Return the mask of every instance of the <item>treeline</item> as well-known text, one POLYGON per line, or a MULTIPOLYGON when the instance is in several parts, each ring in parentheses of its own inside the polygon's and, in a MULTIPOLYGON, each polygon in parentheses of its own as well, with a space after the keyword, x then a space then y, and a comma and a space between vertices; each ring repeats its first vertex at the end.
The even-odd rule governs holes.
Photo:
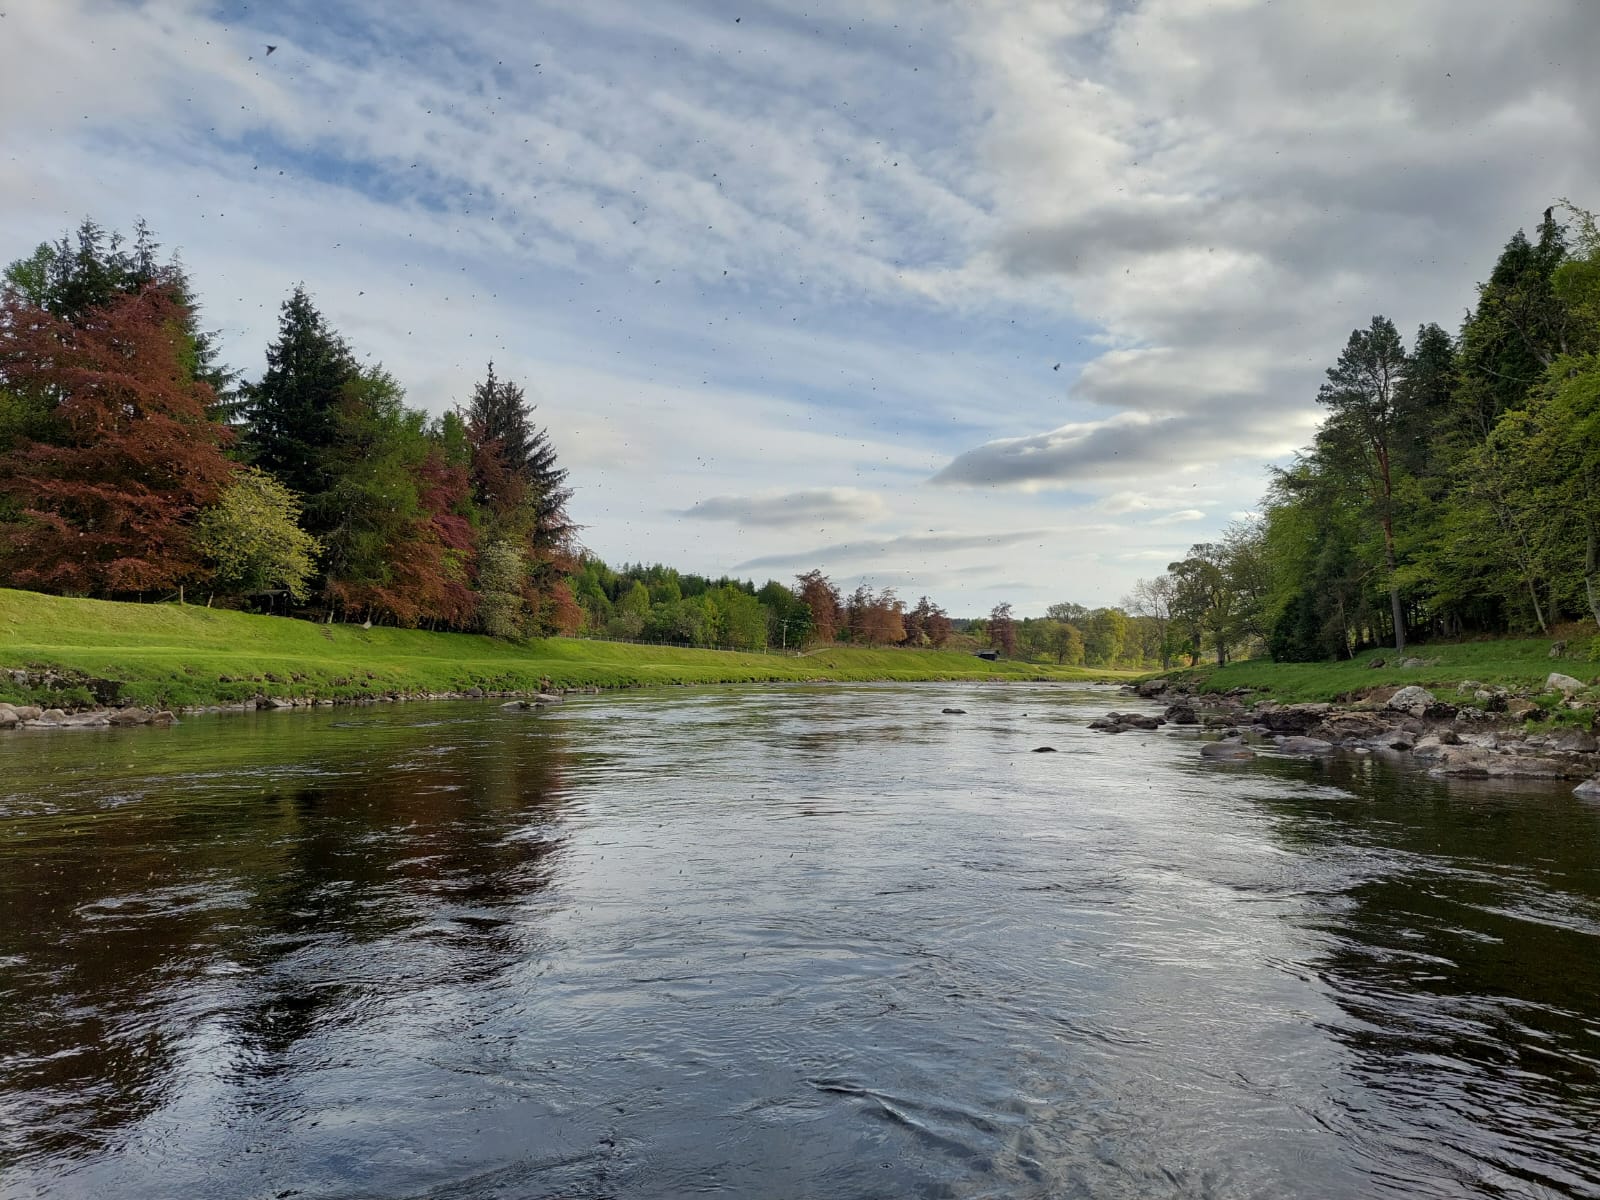
POLYGON ((788 648, 839 641, 868 646, 942 647, 952 639, 952 620, 926 596, 910 606, 890 591, 860 587, 846 597, 817 570, 786 584, 703 578, 660 566, 611 569, 579 547, 563 469, 521 386, 497 376, 493 366, 460 405, 436 418, 407 405, 401 383, 330 327, 302 285, 284 301, 263 374, 250 383, 220 363, 214 337, 202 328, 190 279, 141 222, 130 241, 89 222, 7 267, 0 285, 0 583, 42 591, 113 599, 183 598, 312 618, 479 631, 506 638, 577 634, 734 649, 788 648))
POLYGON ((1600 234, 1594 215, 1565 204, 1546 211, 1532 240, 1519 230, 1508 242, 1455 335, 1433 322, 1420 327, 1408 346, 1392 322, 1381 315, 1351 334, 1318 393, 1327 414, 1310 445, 1287 468, 1274 471, 1259 520, 1234 524, 1218 542, 1197 545, 1161 577, 1141 583, 1130 606, 1168 626, 1169 656, 1214 653, 1218 661, 1263 648, 1279 661, 1338 660, 1370 647, 1477 634, 1548 633, 1566 621, 1600 624, 1600 234))
POLYGON ((565 582, 575 561, 574 527, 566 515, 565 473, 519 386, 489 373, 460 408, 433 419, 405 404, 405 390, 381 365, 368 365, 323 318, 302 286, 284 302, 263 375, 249 384, 219 364, 213 338, 200 328, 191 284, 177 260, 163 261, 149 229, 140 224, 131 243, 87 221, 74 233, 7 267, 0 302, 0 570, 9 585, 74 595, 128 599, 177 592, 331 619, 363 619, 515 636, 574 631, 583 618, 565 582))
POLYGON ((585 555, 572 579, 573 592, 583 613, 583 632, 606 638, 741 650, 788 649, 839 642, 870 647, 944 648, 950 643, 954 625, 942 608, 924 596, 910 606, 891 589, 874 590, 863 584, 846 596, 818 569, 797 577, 792 587, 771 579, 758 588, 752 581, 684 574, 663 565, 635 565, 613 570, 597 559, 585 555))

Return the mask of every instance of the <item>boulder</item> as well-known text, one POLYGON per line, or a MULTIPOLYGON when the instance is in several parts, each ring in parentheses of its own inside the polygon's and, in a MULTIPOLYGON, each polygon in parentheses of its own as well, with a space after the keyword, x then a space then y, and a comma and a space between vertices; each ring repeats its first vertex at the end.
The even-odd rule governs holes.
POLYGON ((1552 645, 1548 653, 1548 657, 1554 659, 1559 659, 1565 655, 1567 647, 1565 640, 1556 640, 1552 645))
POLYGON ((257 707, 278 710, 292 709, 294 705, 292 700, 280 697, 270 697, 258 702, 257 707))
POLYGON ((1276 745, 1280 751, 1290 754, 1319 755, 1333 752, 1334 747, 1332 743, 1322 739, 1296 735, 1277 738, 1276 745))
POLYGON ((1376 669, 1383 668, 1386 664, 1386 660, 1381 657, 1377 657, 1370 660, 1367 665, 1367 669, 1376 669))
POLYGON ((1545 682, 1545 689, 1549 691, 1559 691, 1564 695, 1569 696, 1584 688, 1584 684, 1576 678, 1557 672, 1551 672, 1545 682))
POLYGON ((1523 698, 1508 699, 1503 710, 1509 717, 1515 720, 1536 720, 1542 717, 1543 713, 1539 706, 1531 701, 1523 698))
POLYGON ((530 708, 529 702, 522 700, 511 700, 500 705, 499 707, 504 710, 526 710, 530 708))
POLYGON ((1544 744, 1547 749, 1570 753, 1594 754, 1600 749, 1600 742, 1588 731, 1571 727, 1555 729, 1544 736, 1544 744))
POLYGON ((1331 706, 1325 702, 1279 706, 1262 705, 1255 719, 1273 733, 1298 735, 1305 734, 1325 720, 1331 710, 1331 706))
POLYGON ((109 723, 114 726, 121 727, 128 727, 148 724, 150 720, 150 714, 142 710, 136 709, 120 709, 109 715, 109 723))
POLYGON ((1119 722, 1126 727, 1144 730, 1158 730, 1164 722, 1161 718, 1142 714, 1127 713, 1118 715, 1119 722))
POLYGON ((1153 697, 1167 690, 1169 682, 1166 678, 1141 681, 1134 686, 1136 694, 1145 698, 1153 697))
POLYGON ((1167 723, 1174 725, 1195 725, 1199 723, 1199 719, 1194 709, 1186 704, 1175 704, 1168 707, 1163 715, 1167 723))
POLYGON ((1409 712, 1416 708, 1424 709, 1436 703, 1436 697, 1426 689, 1416 685, 1410 685, 1399 690, 1390 697, 1385 706, 1392 711, 1409 712))
POLYGON ((1407 657, 1401 661, 1399 665, 1403 668, 1419 668, 1428 664, 1424 660, 1416 657, 1407 657))
POLYGON ((20 719, 14 709, 8 705, 0 705, 0 729, 17 727, 20 723, 20 719))
POLYGON ((162 710, 153 714, 150 719, 150 724, 161 725, 172 725, 178 723, 176 715, 169 710, 162 710))
POLYGON ((1225 761, 1243 761, 1255 758, 1255 752, 1241 743, 1231 741, 1208 742, 1201 747, 1201 757, 1225 761))
POLYGON ((1577 785, 1573 794, 1578 797, 1588 799, 1600 799, 1600 775, 1577 785))
POLYGON ((536 703, 545 704, 556 704, 564 702, 564 696, 558 693, 548 692, 540 692, 533 698, 536 703))
POLYGON ((35 721, 41 719, 43 715, 43 710, 37 706, 25 705, 12 706, 18 719, 22 721, 35 721))
POLYGON ((1313 735, 1333 742, 1368 741, 1388 733, 1394 726, 1394 719, 1374 713, 1354 712, 1333 713, 1311 731, 1313 735))

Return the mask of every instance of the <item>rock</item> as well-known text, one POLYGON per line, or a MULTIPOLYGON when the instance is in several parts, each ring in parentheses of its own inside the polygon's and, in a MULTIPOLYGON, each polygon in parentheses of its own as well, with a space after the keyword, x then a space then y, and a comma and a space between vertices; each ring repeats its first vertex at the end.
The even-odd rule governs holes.
POLYGON ((1163 714, 1164 718, 1169 724, 1178 725, 1195 725, 1199 723, 1199 719, 1193 708, 1186 704, 1175 704, 1168 707, 1163 714))
POLYGON ((1578 691, 1583 689, 1585 685, 1579 679, 1557 672, 1552 672, 1545 681, 1545 690, 1559 691, 1564 695, 1569 696, 1578 691))
POLYGON ((1046 746, 1035 747, 1032 753, 1053 753, 1057 752, 1055 747, 1046 745, 1046 746))
POLYGON ((1434 735, 1440 744, 1448 746, 1458 746, 1463 744, 1462 739, 1453 729, 1446 728, 1440 730, 1434 735))
POLYGON ((1600 775, 1577 785, 1573 792, 1575 796, 1586 799, 1600 799, 1600 775))
POLYGON ((1228 717, 1218 714, 1207 714, 1203 719, 1202 723, 1205 728, 1212 729, 1226 728, 1233 725, 1234 721, 1228 717))
POLYGON ((476 687, 472 687, 466 691, 465 696, 472 699, 480 699, 484 697, 484 692, 482 688, 476 687))
POLYGON ((176 715, 169 710, 162 710, 153 714, 150 719, 150 724, 170 726, 178 723, 176 715))
POLYGON ((530 708, 530 704, 526 701, 522 700, 511 700, 500 705, 499 707, 504 710, 526 710, 530 708))
POLYGON ((1542 718, 1543 712, 1538 705, 1527 699, 1519 698, 1514 700, 1508 700, 1503 711, 1512 719, 1521 721, 1526 720, 1537 720, 1542 718))
POLYGON ((0 728, 12 728, 22 723, 16 712, 10 705, 0 705, 0 728))
POLYGON ((1097 732, 1117 734, 1128 731, 1130 727, 1108 716, 1090 723, 1089 729, 1097 732))
POLYGON ((1278 738, 1276 742, 1277 748, 1284 753, 1313 755, 1331 753, 1334 748, 1333 743, 1317 738, 1297 735, 1278 738))
POLYGON ((564 702, 564 696, 558 693, 546 692, 542 691, 533 698, 536 703, 549 704, 556 704, 564 702))
POLYGON ((961 708, 947 707, 941 710, 943 715, 965 715, 967 711, 961 708))
POLYGON ((50 708, 45 710, 41 715, 41 719, 48 721, 59 722, 66 719, 67 715, 65 711, 59 708, 50 708))
POLYGON ((1382 745, 1388 749, 1403 752, 1412 750, 1417 742, 1410 734, 1403 732, 1396 732, 1382 739, 1382 745))
POLYGON ((1437 702, 1435 696, 1426 689, 1415 685, 1410 685, 1399 690, 1387 700, 1386 707, 1392 711, 1410 712, 1413 708, 1424 708, 1437 702))
POLYGON ((1600 742, 1586 730, 1570 727, 1553 730, 1544 736, 1544 745, 1549 749, 1562 752, 1592 754, 1600 749, 1600 742))
POLYGON ((1160 728, 1164 721, 1160 718, 1143 714, 1131 714, 1120 714, 1118 720, 1125 727, 1143 730, 1155 730, 1160 728))
POLYGON ((1367 669, 1376 669, 1383 668, 1386 664, 1386 660, 1381 657, 1376 657, 1369 661, 1367 665, 1367 669))
POLYGON ((1545 756, 1506 754, 1497 754, 1480 747, 1442 747, 1438 764, 1428 772, 1436 776, 1467 776, 1503 778, 1551 779, 1582 778, 1592 772, 1592 766, 1545 756))
POLYGON ((129 727, 149 724, 150 714, 139 709, 121 709, 110 714, 109 722, 112 726, 123 727, 129 727))
POLYGON ((37 721, 43 716, 43 710, 37 706, 25 705, 17 705, 12 708, 19 720, 24 721, 37 721))
POLYGON ((1548 658, 1557 659, 1563 657, 1567 648, 1567 643, 1563 640, 1554 641, 1548 653, 1548 658))
POLYGON ((1331 710, 1331 705, 1324 703, 1278 706, 1262 706, 1257 715, 1257 721, 1273 733, 1290 734, 1305 734, 1324 721, 1331 710))
POLYGON ((1241 743, 1232 741, 1208 742, 1201 747, 1201 757, 1226 761, 1241 761, 1255 758, 1255 752, 1241 743))
POLYGON ((1423 659, 1415 657, 1407 657, 1401 661, 1399 665, 1403 668, 1419 668, 1427 665, 1423 659))
POLYGON ((1141 697, 1148 698, 1166 691, 1170 683, 1166 678, 1146 680, 1135 685, 1135 693, 1141 697))
POLYGON ((292 700, 279 697, 269 697, 257 702, 257 707, 278 710, 290 709, 294 707, 292 700))
POLYGON ((1312 730, 1313 735, 1333 742, 1368 741, 1388 733, 1393 727, 1393 719, 1373 713, 1343 712, 1332 714, 1312 730))

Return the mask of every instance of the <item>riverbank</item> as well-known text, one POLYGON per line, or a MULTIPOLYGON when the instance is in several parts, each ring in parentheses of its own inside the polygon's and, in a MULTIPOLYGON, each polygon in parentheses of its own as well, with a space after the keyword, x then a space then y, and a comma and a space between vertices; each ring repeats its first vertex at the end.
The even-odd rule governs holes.
POLYGON ((210 707, 281 706, 402 699, 533 696, 541 692, 683 684, 850 681, 1075 681, 1127 679, 1131 674, 1005 661, 989 662, 960 652, 824 647, 798 655, 731 652, 557 638, 511 643, 483 636, 315 623, 177 604, 146 605, 75 599, 0 588, 0 703, 65 713, 158 712, 210 707))
POLYGON ((1414 685, 1456 692, 1464 683, 1526 696, 1542 695, 1547 677, 1554 671, 1584 682, 1590 701, 1600 699, 1600 688, 1593 687, 1600 665, 1587 659, 1589 644, 1576 642, 1553 657, 1552 647, 1566 645, 1547 639, 1498 639, 1422 645, 1398 655, 1391 650, 1368 651, 1346 662, 1276 663, 1259 658, 1218 666, 1206 664, 1164 673, 1169 680, 1199 693, 1248 692, 1270 697, 1279 702, 1355 702, 1379 688, 1414 685))
POLYGON ((1477 643, 1467 646, 1437 648, 1433 660, 1398 666, 1243 663, 1230 667, 1185 671, 1141 681, 1132 688, 1139 697, 1167 705, 1161 714, 1109 712, 1090 727, 1106 734, 1166 728, 1212 736, 1200 747, 1203 756, 1225 760, 1246 760, 1263 746, 1291 755, 1317 756, 1342 751, 1409 756, 1435 777, 1580 781, 1575 793, 1600 799, 1600 689, 1593 681, 1551 669, 1548 643, 1477 643), (1356 678, 1352 670, 1371 676, 1408 672, 1446 682, 1371 682, 1359 687, 1340 687, 1356 678), (1533 645, 1544 651, 1543 677, 1535 680, 1533 645), (1459 677, 1465 659, 1490 679, 1459 677))

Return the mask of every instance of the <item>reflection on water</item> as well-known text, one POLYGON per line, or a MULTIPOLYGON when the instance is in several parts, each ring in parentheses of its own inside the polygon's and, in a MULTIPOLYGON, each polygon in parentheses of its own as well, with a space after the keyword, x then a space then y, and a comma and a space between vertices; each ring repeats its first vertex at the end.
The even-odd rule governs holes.
POLYGON ((716 1191, 763 1196, 1594 1196, 1600 1185, 1600 810, 1563 794, 1442 786, 1381 758, 1205 764, 1180 736, 1089 734, 1082 726, 1111 700, 1081 688, 960 686, 716 689, 575 703, 538 716, 467 704, 192 719, 177 728, 7 738, 0 821, 0 1196, 664 1196, 716 1191))

